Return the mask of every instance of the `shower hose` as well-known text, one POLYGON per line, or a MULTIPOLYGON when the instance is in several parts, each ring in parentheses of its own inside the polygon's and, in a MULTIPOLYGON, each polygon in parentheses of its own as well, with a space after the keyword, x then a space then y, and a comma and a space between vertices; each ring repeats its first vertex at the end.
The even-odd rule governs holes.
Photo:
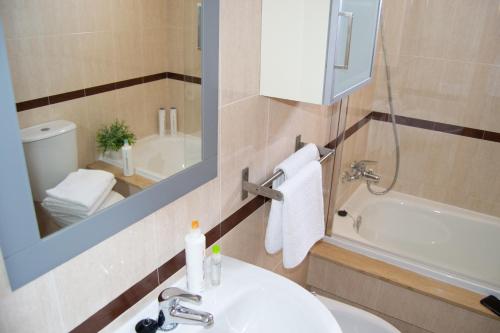
POLYGON ((367 181, 367 187, 370 193, 377 195, 382 195, 387 194, 391 190, 392 190, 396 183, 399 175, 400 161, 400 145, 396 122, 396 118, 394 110, 393 101, 391 81, 390 73, 385 45, 384 36, 383 21, 381 16, 380 27, 381 43, 384 62, 385 67, 386 81, 388 100, 389 109, 391 117, 395 146, 396 157, 395 166, 395 171, 393 179, 391 183, 385 190, 377 191, 371 187, 372 183, 371 181, 367 181))

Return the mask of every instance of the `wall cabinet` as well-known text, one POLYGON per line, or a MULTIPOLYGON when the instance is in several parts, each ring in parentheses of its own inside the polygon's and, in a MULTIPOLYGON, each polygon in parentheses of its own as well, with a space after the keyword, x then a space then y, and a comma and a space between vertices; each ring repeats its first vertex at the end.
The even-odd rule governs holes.
POLYGON ((262 0, 261 70, 260 95, 318 104, 331 104, 350 94, 371 80, 373 71, 375 48, 382 0, 262 0))

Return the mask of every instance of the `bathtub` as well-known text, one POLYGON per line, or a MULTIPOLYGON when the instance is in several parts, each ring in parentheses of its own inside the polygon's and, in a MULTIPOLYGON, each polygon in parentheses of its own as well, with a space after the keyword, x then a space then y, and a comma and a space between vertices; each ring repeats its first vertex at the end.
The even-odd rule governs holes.
MULTIPOLYGON (((201 137, 179 133, 176 135, 164 135, 166 136, 153 135, 140 139, 133 145, 133 160, 136 174, 143 176, 154 181, 160 181, 180 171, 201 161, 201 137)), ((115 166, 122 168, 121 153, 109 154, 101 155, 99 159, 115 166)))
POLYGON ((493 294, 500 298, 500 219, 495 217, 393 191, 383 196, 372 195, 366 190, 366 185, 362 184, 340 209, 346 210, 351 216, 342 217, 336 214, 334 218, 332 236, 325 237, 324 241, 367 256, 384 261, 435 279, 482 294, 493 294), (357 231, 354 220, 361 215, 361 222, 357 231))

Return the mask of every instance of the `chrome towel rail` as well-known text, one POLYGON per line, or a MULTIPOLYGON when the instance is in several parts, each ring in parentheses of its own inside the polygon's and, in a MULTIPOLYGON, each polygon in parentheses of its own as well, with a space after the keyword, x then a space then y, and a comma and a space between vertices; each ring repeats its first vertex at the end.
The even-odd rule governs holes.
MULTIPOLYGON (((248 167, 242 170, 242 196, 241 194, 242 201, 248 197, 248 193, 250 193, 268 198, 275 200, 282 201, 283 199, 283 194, 279 191, 271 188, 273 181, 283 175, 283 171, 279 170, 261 184, 260 185, 249 182, 249 169, 248 167)), ((319 162, 322 163, 335 154, 335 151, 336 150, 318 146, 318 149, 321 156, 319 162)), ((296 139, 295 151, 299 150, 303 146, 306 144, 301 141, 301 136, 299 135, 296 139)))

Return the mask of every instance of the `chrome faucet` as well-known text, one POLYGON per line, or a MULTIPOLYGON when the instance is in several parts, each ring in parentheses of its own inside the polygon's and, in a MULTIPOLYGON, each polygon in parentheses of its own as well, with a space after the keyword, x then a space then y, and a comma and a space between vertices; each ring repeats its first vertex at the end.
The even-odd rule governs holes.
POLYGON ((212 314, 187 308, 179 304, 182 301, 186 301, 194 303, 201 303, 201 296, 189 293, 179 288, 171 287, 173 288, 168 288, 161 292, 158 298, 160 309, 159 317, 158 320, 159 330, 164 331, 170 331, 176 328, 179 324, 198 325, 206 327, 213 325, 214 321, 212 314))
POLYGON ((380 181, 380 176, 374 173, 373 169, 367 169, 367 165, 372 164, 376 164, 376 161, 366 160, 362 160, 360 161, 356 161, 351 164, 351 172, 346 171, 342 178, 344 182, 349 182, 360 179, 363 179, 369 182, 376 183, 380 181))

